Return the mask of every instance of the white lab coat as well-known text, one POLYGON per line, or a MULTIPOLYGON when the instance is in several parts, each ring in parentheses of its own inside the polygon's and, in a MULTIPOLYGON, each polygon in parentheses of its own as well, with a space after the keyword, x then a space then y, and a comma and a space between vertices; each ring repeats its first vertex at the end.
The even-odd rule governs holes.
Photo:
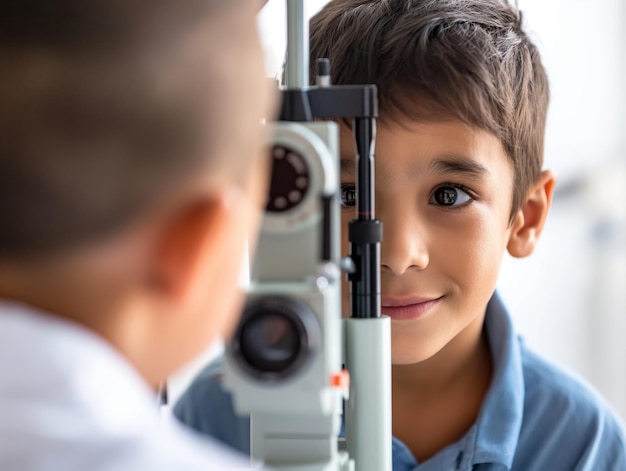
POLYGON ((85 328, 21 305, 0 301, 0 471, 131 471, 191 470, 213 471, 251 468, 247 459, 226 451, 214 443, 194 435, 173 421, 160 420, 155 396, 131 365, 106 342, 85 328))

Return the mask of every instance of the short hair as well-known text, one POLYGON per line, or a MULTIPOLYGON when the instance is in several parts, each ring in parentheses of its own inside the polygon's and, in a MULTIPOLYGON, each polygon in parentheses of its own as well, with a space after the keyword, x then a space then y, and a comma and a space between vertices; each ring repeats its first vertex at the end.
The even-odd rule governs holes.
POLYGON ((175 192, 198 171, 221 165, 215 151, 222 142, 230 106, 229 97, 237 93, 226 88, 234 70, 224 70, 222 55, 234 53, 230 45, 237 43, 236 35, 249 24, 244 21, 244 0, 24 0, 4 3, 0 8, 0 205, 0 258, 36 257, 62 251, 118 231, 135 218, 153 208, 169 192, 175 192), (232 42, 223 35, 232 33, 232 42))
POLYGON ((499 139, 512 162, 514 173, 514 187, 511 220, 520 207, 529 188, 539 177, 543 163, 544 139, 549 93, 548 80, 537 49, 523 29, 521 12, 504 0, 333 0, 311 19, 310 58, 330 58, 333 82, 339 84, 375 83, 378 87, 381 119, 397 120, 401 117, 422 121, 457 119, 491 133, 499 139))

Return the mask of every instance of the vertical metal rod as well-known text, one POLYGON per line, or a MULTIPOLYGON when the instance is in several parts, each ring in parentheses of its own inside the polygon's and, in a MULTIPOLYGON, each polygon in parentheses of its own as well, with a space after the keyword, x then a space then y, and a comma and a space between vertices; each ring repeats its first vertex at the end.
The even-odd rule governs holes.
POLYGON ((309 88, 309 26, 305 16, 304 0, 287 0, 287 54, 285 72, 285 83, 287 89, 304 88, 309 88))
POLYGON ((357 190, 357 218, 360 220, 373 220, 375 215, 374 196, 374 154, 373 156, 375 134, 374 121, 370 118, 356 118, 354 121, 354 131, 356 154, 357 190))
POLYGON ((351 316, 361 318, 377 318, 381 317, 380 300, 380 245, 382 233, 382 225, 375 218, 374 162, 375 122, 372 118, 356 118, 354 122, 354 131, 356 154, 356 163, 357 219, 350 222, 349 227, 349 238, 351 245, 351 256, 357 268, 356 273, 351 276, 351 316))

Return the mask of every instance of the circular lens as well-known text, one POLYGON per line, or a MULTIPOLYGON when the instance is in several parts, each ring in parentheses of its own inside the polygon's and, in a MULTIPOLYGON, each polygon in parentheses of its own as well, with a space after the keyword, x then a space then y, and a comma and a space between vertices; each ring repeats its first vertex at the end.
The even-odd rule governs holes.
POLYGON ((269 312, 252 317, 242 330, 240 338, 242 355, 248 364, 259 371, 270 373, 279 373, 291 367, 297 359, 301 349, 300 334, 295 324, 288 318, 278 313, 269 312))
POLYGON ((310 178, 309 169, 305 160, 299 152, 284 146, 277 145, 272 148, 272 174, 269 194, 266 211, 273 212, 282 212, 287 211, 295 207, 303 201, 308 191, 310 178))
POLYGON ((319 323, 315 315, 308 305, 296 299, 279 296, 264 296, 250 301, 245 309, 240 323, 229 349, 241 367, 255 378, 269 381, 286 378, 299 371, 311 356, 312 352, 319 346, 321 339, 319 323))

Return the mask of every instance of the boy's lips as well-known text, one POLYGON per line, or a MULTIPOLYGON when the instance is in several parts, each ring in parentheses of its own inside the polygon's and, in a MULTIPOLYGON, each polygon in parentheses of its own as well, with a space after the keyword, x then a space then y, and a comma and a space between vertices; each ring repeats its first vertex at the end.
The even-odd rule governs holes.
POLYGON ((426 316, 439 301, 443 296, 438 297, 383 297, 381 303, 381 308, 382 314, 389 316, 392 320, 407 320, 420 318, 426 316))

